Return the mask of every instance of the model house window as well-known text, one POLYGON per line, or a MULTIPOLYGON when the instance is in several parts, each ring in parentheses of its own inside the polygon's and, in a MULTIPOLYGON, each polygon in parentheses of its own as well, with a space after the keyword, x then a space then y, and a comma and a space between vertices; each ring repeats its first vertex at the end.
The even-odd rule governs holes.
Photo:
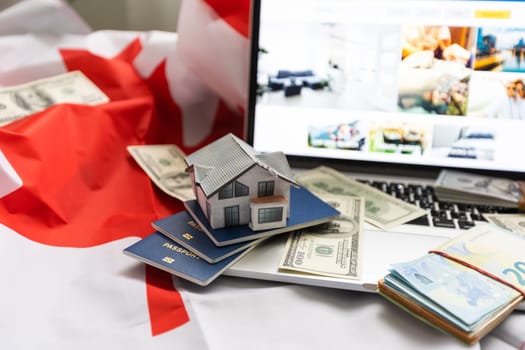
POLYGON ((282 218, 283 212, 283 208, 281 207, 277 207, 275 208, 265 208, 259 209, 258 214, 258 222, 261 223, 265 223, 269 222, 280 221, 282 218))
POLYGON ((230 207, 225 207, 224 210, 225 226, 232 226, 239 225, 239 206, 232 206, 230 207))
POLYGON ((274 192, 274 181, 266 181, 264 182, 259 182, 258 185, 258 197, 272 196, 274 192))
POLYGON ((220 201, 222 199, 233 198, 233 182, 227 184, 220 189, 218 197, 220 201))
POLYGON ((224 186, 219 192, 219 199, 224 199, 236 197, 247 196, 249 193, 249 188, 241 183, 237 181, 234 181, 224 186))
POLYGON ((249 187, 239 182, 235 181, 235 197, 248 196, 249 194, 249 187))

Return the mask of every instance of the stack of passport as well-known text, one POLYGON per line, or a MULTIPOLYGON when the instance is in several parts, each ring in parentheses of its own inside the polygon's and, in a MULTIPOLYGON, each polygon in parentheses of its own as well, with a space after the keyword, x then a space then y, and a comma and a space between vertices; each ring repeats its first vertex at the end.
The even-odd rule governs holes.
POLYGON ((252 231, 247 225, 216 229, 212 229, 195 199, 184 203, 186 210, 162 219, 152 222, 152 226, 156 231, 143 239, 124 249, 124 253, 145 263, 161 269, 202 286, 208 285, 258 244, 269 237, 291 231, 324 223, 336 218, 341 213, 305 189, 301 187, 292 189, 291 193, 290 214, 285 227, 260 231, 252 231))
POLYGON ((525 236, 502 229, 492 224, 480 225, 466 231, 443 245, 413 261, 393 264, 389 274, 378 283, 380 294, 423 321, 469 344, 477 342, 500 323, 525 299, 525 236))

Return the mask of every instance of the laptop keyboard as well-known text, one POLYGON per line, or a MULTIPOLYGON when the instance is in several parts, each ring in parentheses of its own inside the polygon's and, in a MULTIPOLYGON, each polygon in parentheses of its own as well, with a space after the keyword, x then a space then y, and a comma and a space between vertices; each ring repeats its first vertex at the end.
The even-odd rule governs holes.
POLYGON ((357 180, 374 187, 397 198, 415 205, 427 210, 427 215, 408 222, 410 224, 449 228, 467 229, 476 225, 476 222, 486 221, 482 214, 487 213, 516 213, 518 209, 492 206, 488 205, 474 205, 470 204, 454 203, 439 201, 435 194, 432 186, 428 186, 417 184, 398 183, 390 182, 362 180, 357 180))

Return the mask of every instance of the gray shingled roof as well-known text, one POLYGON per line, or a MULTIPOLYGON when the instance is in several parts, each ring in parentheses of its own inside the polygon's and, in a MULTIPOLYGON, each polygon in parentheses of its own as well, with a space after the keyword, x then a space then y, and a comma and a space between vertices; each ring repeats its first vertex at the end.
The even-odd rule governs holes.
POLYGON ((185 160, 188 165, 194 167, 195 180, 201 187, 206 196, 210 196, 227 183, 233 180, 255 165, 261 166, 274 175, 297 186, 285 156, 282 152, 277 152, 261 154, 255 152, 253 148, 243 141, 232 134, 228 134, 214 142, 187 156, 185 160))

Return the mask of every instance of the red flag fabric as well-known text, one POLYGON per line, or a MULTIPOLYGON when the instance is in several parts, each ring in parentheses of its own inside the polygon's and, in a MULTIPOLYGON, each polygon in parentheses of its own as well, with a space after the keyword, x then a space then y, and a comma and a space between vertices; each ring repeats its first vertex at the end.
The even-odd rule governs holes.
POLYGON ((250 5, 250 1, 231 1, 209 0, 204 1, 211 7, 218 17, 227 23, 231 27, 245 37, 248 38, 249 34, 249 27, 250 5))
MULTIPOLYGON (((66 71, 80 70, 108 96, 111 102, 97 107, 67 104, 57 105, 0 129, 0 145, 24 183, 23 188, 1 199, 0 214, 3 223, 32 241, 52 246, 87 248, 131 237, 143 237, 152 232, 150 222, 182 210, 182 204, 169 198, 156 189, 127 153, 126 146, 132 144, 175 143, 189 153, 193 149, 184 145, 182 131, 182 112, 171 95, 166 77, 166 56, 161 59, 148 77, 141 77, 133 64, 140 54, 147 54, 139 37, 131 41, 129 35, 127 46, 111 58, 100 56, 85 49, 73 49, 49 47, 59 55, 66 71)), ((152 334, 157 334, 171 330, 187 322, 188 316, 180 296, 171 284, 171 277, 154 269, 147 269, 147 292, 152 334)), ((192 148, 201 146, 227 132, 242 134, 242 119, 227 109, 222 102, 218 100, 214 119, 206 136, 192 148)), ((19 67, 20 76, 25 67, 19 67)), ((170 44, 175 45, 172 36, 170 44)), ((27 75, 33 77, 31 70, 27 75)))
POLYGON ((23 186, 0 199, 0 273, 5 282, 0 300, 0 345, 6 349, 158 349, 335 348, 352 345, 358 348, 457 349, 463 346, 392 308, 379 297, 342 291, 223 277, 204 289, 137 262, 121 253, 124 248, 152 232, 151 221, 182 210, 182 204, 157 189, 126 152, 126 146, 134 144, 175 143, 188 154, 230 131, 242 138, 247 88, 249 0, 218 1, 210 0, 183 1, 179 33, 106 31, 91 32, 66 4, 58 0, 20 1, 0 13, 0 49, 4 56, 0 70, 0 85, 7 86, 79 69, 109 96, 110 102, 96 106, 59 104, 0 128, 0 149, 23 182, 23 186))

